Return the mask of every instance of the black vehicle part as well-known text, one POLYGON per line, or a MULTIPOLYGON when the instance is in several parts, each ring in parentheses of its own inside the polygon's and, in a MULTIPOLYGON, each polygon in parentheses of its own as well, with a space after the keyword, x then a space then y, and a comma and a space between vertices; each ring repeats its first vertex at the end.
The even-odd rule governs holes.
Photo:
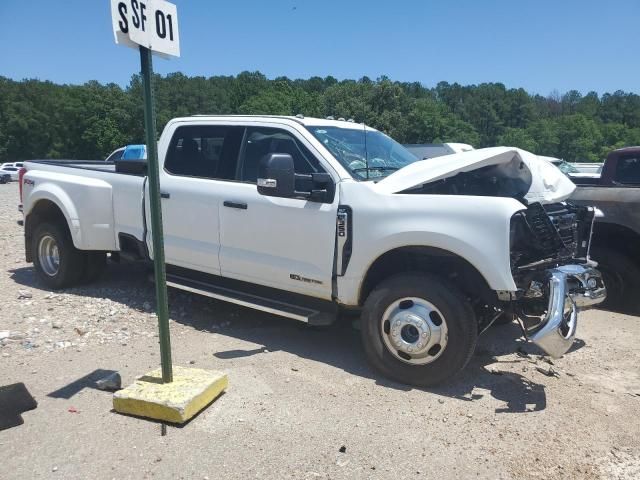
POLYGON ((516 199, 525 203, 524 198, 531 184, 531 173, 520 160, 515 159, 505 165, 491 165, 469 172, 462 172, 447 178, 430 182, 414 188, 409 189, 399 193, 416 194, 461 195, 507 197, 516 199))
POLYGON ((586 207, 575 206, 568 203, 557 203, 545 205, 536 202, 529 205, 526 210, 516 213, 511 220, 511 264, 513 269, 522 270, 528 269, 530 264, 540 267, 539 262, 557 264, 578 259, 586 259, 589 245, 592 224, 594 212, 586 207))
POLYGON ((147 175, 147 159, 122 159, 122 158, 114 161, 115 165, 115 169, 116 173, 132 174, 139 175, 147 175))
POLYGON ((149 260, 149 253, 146 244, 132 235, 120 232, 118 235, 120 249, 120 253, 122 257, 133 261, 138 260, 149 260))
POLYGON ((105 271, 107 264, 106 252, 89 251, 91 252, 85 252, 85 267, 82 278, 82 283, 89 283, 98 279, 105 271))

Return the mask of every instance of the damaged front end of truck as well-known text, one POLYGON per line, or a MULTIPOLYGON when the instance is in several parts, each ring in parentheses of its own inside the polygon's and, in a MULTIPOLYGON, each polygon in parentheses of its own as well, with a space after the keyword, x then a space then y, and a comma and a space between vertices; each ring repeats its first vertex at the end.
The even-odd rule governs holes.
POLYGON ((606 290, 596 263, 589 259, 589 250, 594 221, 599 212, 595 208, 574 205, 567 201, 576 186, 553 165, 533 154, 516 148, 496 147, 442 157, 410 165, 381 181, 381 188, 390 193, 503 197, 517 200, 523 207, 512 216, 509 225, 511 274, 516 287, 516 291, 497 291, 495 304, 485 306, 487 311, 479 320, 479 328, 483 331, 496 320, 518 319, 527 338, 536 344, 552 357, 560 357, 570 349, 575 337, 578 311, 601 303, 606 298, 606 290))
POLYGON ((514 215, 511 222, 511 261, 513 277, 518 289, 507 306, 508 313, 519 318, 528 338, 539 346, 552 357, 560 357, 571 347, 575 335, 578 311, 601 303, 606 298, 606 291, 600 272, 595 268, 597 264, 589 259, 589 248, 594 219, 597 212, 593 207, 583 207, 564 202, 544 205, 536 202, 514 215))

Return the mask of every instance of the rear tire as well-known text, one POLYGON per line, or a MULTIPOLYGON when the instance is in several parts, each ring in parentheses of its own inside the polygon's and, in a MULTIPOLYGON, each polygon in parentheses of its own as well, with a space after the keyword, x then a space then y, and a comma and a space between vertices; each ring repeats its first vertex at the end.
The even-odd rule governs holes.
POLYGON ((361 335, 365 352, 372 366, 386 376, 399 382, 422 387, 435 385, 450 379, 464 368, 474 353, 477 339, 477 321, 469 303, 455 286, 433 275, 420 273, 406 273, 391 277, 378 285, 367 298, 361 318, 361 335), (421 339, 427 341, 426 346, 421 339))
POLYGON ((640 290, 640 267, 636 261, 632 258, 623 253, 604 247, 593 247, 590 255, 598 264, 598 269, 602 273, 605 286, 607 289, 607 296, 605 301, 601 305, 606 308, 623 312, 636 313, 640 311, 640 300, 637 295, 640 290))
POLYGON ((32 237, 32 250, 34 254, 34 266, 39 277, 50 289, 62 289, 77 284, 81 278, 85 269, 85 258, 82 252, 75 248, 70 235, 67 229, 56 224, 42 223, 35 228, 32 237))

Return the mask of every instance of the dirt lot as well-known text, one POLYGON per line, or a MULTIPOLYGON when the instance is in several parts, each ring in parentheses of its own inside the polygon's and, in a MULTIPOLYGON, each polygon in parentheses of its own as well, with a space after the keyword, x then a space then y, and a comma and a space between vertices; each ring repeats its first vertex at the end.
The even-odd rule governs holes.
POLYGON ((112 413, 110 394, 96 389, 87 377, 97 370, 119 370, 125 383, 159 364, 152 287, 143 268, 111 264, 105 277, 95 285, 52 294, 36 281, 32 266, 24 263, 22 229, 16 223, 17 185, 0 185, 0 292, 0 343, 0 385, 23 381, 40 404, 37 409, 24 414, 25 425, 0 432, 0 476, 4 479, 51 478, 77 479, 174 478, 194 479, 247 478, 510 478, 525 479, 640 478, 640 318, 599 311, 586 312, 582 317, 575 349, 563 358, 548 364, 533 346, 521 342, 517 325, 494 328, 481 338, 477 353, 463 375, 445 387, 424 391, 389 382, 368 369, 357 333, 348 321, 327 330, 312 330, 292 321, 174 291, 170 291, 171 323, 174 363, 227 371, 231 382, 228 392, 183 428, 169 427, 167 436, 161 437, 159 424, 112 413))

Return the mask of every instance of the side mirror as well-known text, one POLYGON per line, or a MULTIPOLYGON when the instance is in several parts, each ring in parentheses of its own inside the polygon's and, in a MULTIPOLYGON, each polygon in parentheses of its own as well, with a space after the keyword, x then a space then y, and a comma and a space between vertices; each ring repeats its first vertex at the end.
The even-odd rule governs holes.
POLYGON ((290 198, 295 197, 295 177, 294 162, 292 156, 288 154, 272 153, 263 157, 260 161, 258 169, 257 188, 259 193, 266 196, 290 198))

